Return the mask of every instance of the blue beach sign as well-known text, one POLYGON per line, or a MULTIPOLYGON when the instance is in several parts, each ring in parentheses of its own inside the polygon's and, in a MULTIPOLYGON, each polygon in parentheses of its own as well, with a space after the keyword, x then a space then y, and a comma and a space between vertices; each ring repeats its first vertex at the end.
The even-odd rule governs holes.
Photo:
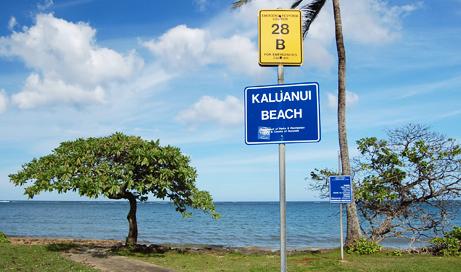
POLYGON ((245 142, 250 145, 255 144, 274 144, 287 143, 320 142, 320 118, 319 95, 319 84, 315 82, 307 83, 285 84, 247 87, 244 92, 245 110, 245 142))
POLYGON ((352 181, 350 176, 330 176, 329 178, 330 196, 330 203, 351 203, 352 201, 352 181))

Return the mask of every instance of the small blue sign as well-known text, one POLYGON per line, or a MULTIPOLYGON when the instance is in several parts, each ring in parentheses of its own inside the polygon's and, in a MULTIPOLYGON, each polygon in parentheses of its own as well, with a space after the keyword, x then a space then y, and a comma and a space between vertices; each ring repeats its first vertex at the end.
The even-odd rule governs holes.
POLYGON ((307 142, 320 142, 320 118, 319 95, 319 84, 315 82, 311 83, 303 83, 274 85, 247 87, 245 91, 245 140, 246 144, 265 144, 307 142))
POLYGON ((352 188, 351 177, 349 176, 330 176, 329 178, 330 196, 330 203, 351 203, 352 201, 352 188))

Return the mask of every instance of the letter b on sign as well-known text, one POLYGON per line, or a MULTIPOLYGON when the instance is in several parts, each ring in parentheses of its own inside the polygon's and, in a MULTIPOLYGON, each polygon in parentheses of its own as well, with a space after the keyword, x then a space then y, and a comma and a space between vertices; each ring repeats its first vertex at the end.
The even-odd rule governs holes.
POLYGON ((285 41, 282 39, 276 39, 276 48, 277 50, 281 50, 285 49, 285 41))

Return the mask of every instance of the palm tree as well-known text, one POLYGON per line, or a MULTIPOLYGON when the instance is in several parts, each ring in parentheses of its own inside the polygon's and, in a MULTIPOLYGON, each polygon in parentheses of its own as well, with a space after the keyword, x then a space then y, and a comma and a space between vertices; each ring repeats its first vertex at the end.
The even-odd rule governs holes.
MULTIPOLYGON (((333 0, 333 5, 335 25, 335 30, 338 60, 338 133, 342 171, 342 175, 350 175, 351 171, 347 140, 346 125, 346 90, 345 85, 346 81, 346 59, 345 48, 343 38, 341 17, 339 0, 333 0)), ((362 236, 361 232, 355 201, 353 201, 347 205, 347 232, 345 244, 347 247, 362 236)), ((327 0, 309 0, 308 3, 300 7, 303 12, 303 37, 305 38, 311 24, 314 20, 327 0)), ((239 8, 251 1, 252 0, 238 0, 233 3, 233 8, 239 8)), ((298 0, 293 2, 291 8, 293 9, 298 7, 304 0, 298 0)))
MULTIPOLYGON (((335 32, 338 61, 338 133, 342 171, 342 175, 351 175, 351 170, 348 149, 346 126, 346 55, 342 30, 342 24, 339 0, 333 0, 333 5, 335 25, 335 32)), ((361 233, 354 196, 352 202, 347 205, 347 232, 345 245, 349 246, 361 237, 361 233)))

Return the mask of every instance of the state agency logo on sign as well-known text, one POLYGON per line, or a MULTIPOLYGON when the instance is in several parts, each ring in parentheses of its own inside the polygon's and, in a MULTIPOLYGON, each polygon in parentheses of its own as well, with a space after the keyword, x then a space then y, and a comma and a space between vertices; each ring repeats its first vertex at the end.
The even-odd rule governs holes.
POLYGON ((246 144, 266 144, 283 143, 306 142, 316 142, 320 141, 320 119, 319 96, 319 87, 318 83, 299 83, 295 84, 289 84, 247 87, 245 90, 245 140, 246 144))
POLYGON ((258 31, 259 43, 259 64, 262 66, 272 66, 282 64, 292 66, 300 66, 303 60, 302 49, 302 43, 301 10, 260 10, 258 23, 259 25, 258 31))

